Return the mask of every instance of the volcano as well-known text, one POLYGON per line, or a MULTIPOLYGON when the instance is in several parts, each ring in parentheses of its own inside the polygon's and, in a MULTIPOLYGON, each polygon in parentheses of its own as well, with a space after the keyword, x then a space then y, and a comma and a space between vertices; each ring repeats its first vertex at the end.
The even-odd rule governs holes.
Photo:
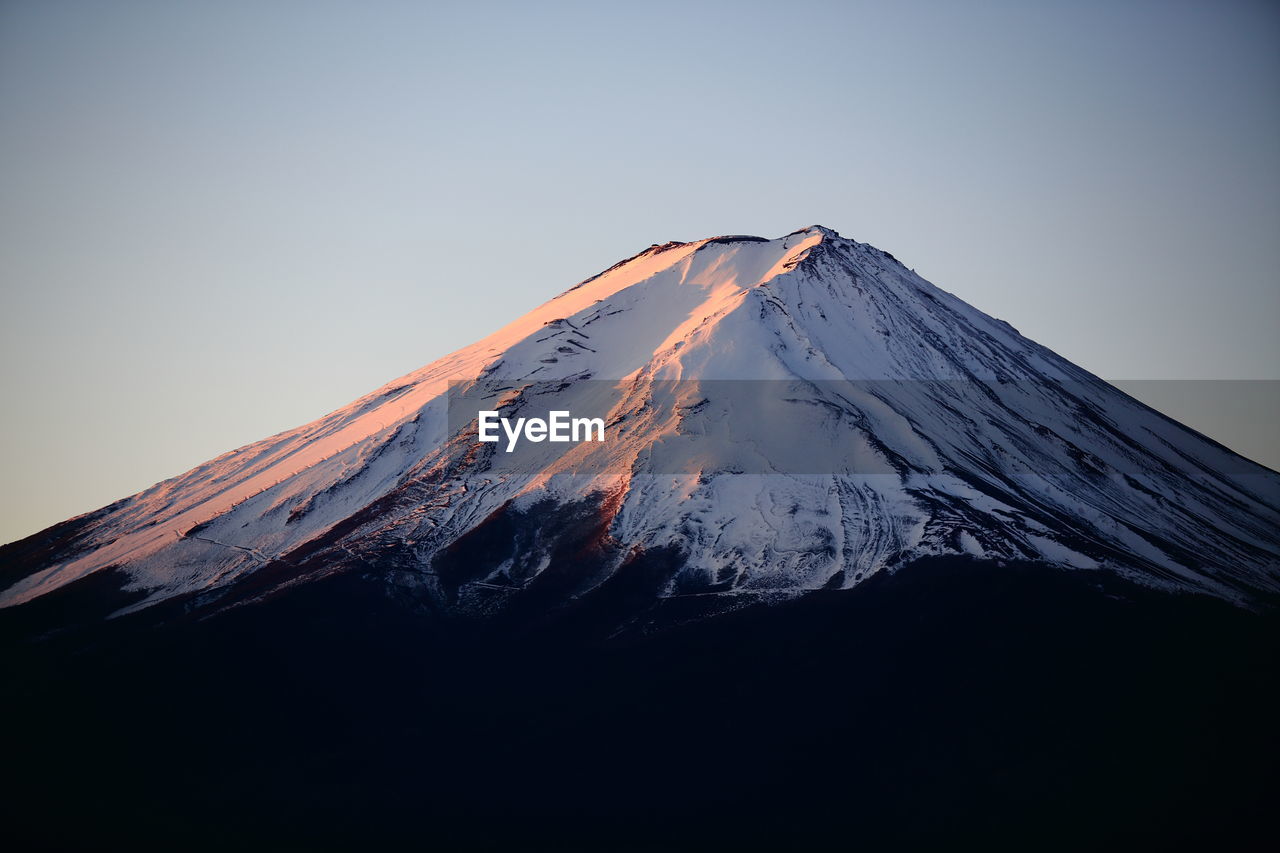
POLYGON ((30 735, 10 756, 27 781, 14 821, 59 843, 97 838, 51 817, 68 801, 125 838, 145 825, 147 838, 347 844, 435 837, 446 849, 500 846, 697 849, 767 840, 772 844, 1017 838, 1041 848, 1096 838, 1251 839, 1274 793, 1276 601, 1280 591, 1280 476, 1148 407, 927 281, 883 251, 815 225, 773 240, 739 235, 654 245, 573 287, 506 327, 311 423, 228 453, 143 492, 0 548, 0 619, 13 732, 30 735), (483 440, 486 421, 554 423, 557 413, 599 425, 591 440, 483 440))
POLYGON ((312 423, 226 454, 170 481, 5 548, 2 605, 10 608, 106 575, 121 592, 102 618, 182 597, 200 608, 226 607, 336 572, 376 573, 443 608, 486 613, 533 593, 544 608, 587 596, 661 553, 664 577, 648 579, 650 604, 681 595, 720 596, 724 602, 787 597, 818 589, 846 588, 929 555, 967 555, 984 560, 1032 560, 1071 570, 1110 569, 1147 586, 1209 593, 1244 605, 1280 590, 1280 477, 1164 417, 926 281, 883 252, 816 225, 773 241, 739 235, 656 245, 583 282, 503 329, 312 423), (475 418, 481 410, 594 412, 613 425, 609 441, 571 448, 545 443, 513 455, 478 441, 475 418), (587 544, 590 560, 560 559, 587 544))

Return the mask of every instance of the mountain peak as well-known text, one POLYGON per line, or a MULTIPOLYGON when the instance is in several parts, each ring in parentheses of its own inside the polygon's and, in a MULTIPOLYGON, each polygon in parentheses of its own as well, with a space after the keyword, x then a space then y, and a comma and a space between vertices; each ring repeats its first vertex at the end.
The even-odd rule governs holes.
POLYGON ((791 236, 801 234, 820 234, 825 238, 840 238, 841 236, 837 230, 819 224, 815 224, 810 226, 795 230, 786 236, 791 236))
POLYGON ((552 523, 589 515, 609 559, 586 572, 562 566, 563 594, 574 597, 633 565, 628 554, 680 554, 652 591, 655 596, 784 594, 857 585, 873 574, 941 553, 990 560, 1037 560, 1072 569, 1109 567, 1148 584, 1247 601, 1259 590, 1280 594, 1280 479, 1145 407, 872 249, 818 224, 776 239, 737 235, 651 245, 478 341, 313 422, 221 457, 71 524, 75 546, 50 553, 47 535, 0 550, 0 569, 10 568, 0 607, 18 605, 98 573, 117 575, 139 598, 138 607, 186 594, 228 600, 333 571, 377 566, 424 589, 436 607, 488 606, 485 595, 537 588, 556 551, 552 523), (547 407, 607 421, 611 439, 569 448, 531 440, 529 452, 509 455, 479 441, 475 427, 480 409, 530 413, 547 407), (497 530, 535 539, 533 517, 548 519, 546 544, 482 550, 496 559, 448 562, 497 530), (460 401, 456 387, 482 395, 460 401))

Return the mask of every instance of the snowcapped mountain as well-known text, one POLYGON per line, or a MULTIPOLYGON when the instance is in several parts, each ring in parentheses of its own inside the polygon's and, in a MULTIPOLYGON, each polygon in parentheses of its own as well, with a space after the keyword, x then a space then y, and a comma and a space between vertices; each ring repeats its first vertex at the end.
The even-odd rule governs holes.
POLYGON ((613 588, 651 599, 707 595, 724 604, 848 587, 930 555, 1044 562, 1072 570, 1109 569, 1146 586, 1211 594, 1243 605, 1280 591, 1280 477, 1148 408, 913 273, 886 253, 816 225, 774 240, 739 235, 655 245, 572 288, 490 336, 387 385, 322 419, 231 452, 129 498, 0 549, 0 606, 12 607, 108 577, 123 593, 111 610, 136 611, 167 600, 219 609, 337 573, 365 572, 424 602, 465 613, 498 612, 526 601, 552 607, 613 588), (598 414, 609 426, 606 441, 564 444, 526 442, 513 452, 477 439, 477 415, 483 409, 513 415, 557 410, 598 414))

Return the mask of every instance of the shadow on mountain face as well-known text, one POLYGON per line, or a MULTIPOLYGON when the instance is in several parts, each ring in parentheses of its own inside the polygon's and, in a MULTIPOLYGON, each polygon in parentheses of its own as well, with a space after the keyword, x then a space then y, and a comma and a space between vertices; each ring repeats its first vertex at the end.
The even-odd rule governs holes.
POLYGON ((1250 848, 1275 835, 1278 618, 1241 611, 1214 600, 1152 592, 1103 574, 937 558, 850 590, 816 593, 788 604, 747 608, 686 624, 706 599, 668 599, 650 621, 666 629, 611 638, 570 627, 458 627, 388 596, 383 585, 350 574, 299 587, 263 605, 241 607, 201 622, 172 618, 163 626, 126 619, 96 634, 5 643, 6 835, 52 849, 115 846, 341 849, 402 843, 418 849, 841 849, 892 844, 935 848, 967 841, 1030 849, 1209 843, 1218 848, 1250 848))

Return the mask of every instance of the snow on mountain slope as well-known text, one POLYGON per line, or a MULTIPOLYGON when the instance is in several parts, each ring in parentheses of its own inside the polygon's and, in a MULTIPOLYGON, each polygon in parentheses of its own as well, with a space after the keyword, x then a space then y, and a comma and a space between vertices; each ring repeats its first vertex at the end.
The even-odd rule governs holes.
POLYGON ((1106 566, 1150 585, 1211 593, 1243 604, 1280 588, 1280 477, 1172 422, 909 271, 887 254, 816 225, 775 240, 739 236, 654 246, 569 290, 501 330, 308 425, 242 448, 70 524, 65 540, 0 593, 0 606, 21 604, 105 569, 125 574, 128 588, 146 593, 133 609, 189 593, 214 602, 239 585, 261 593, 333 571, 375 569, 452 607, 487 609, 543 581, 558 554, 554 521, 584 503, 604 548, 591 568, 555 587, 568 599, 597 588, 643 553, 679 553, 681 565, 660 580, 656 595, 793 595, 808 589, 847 586, 925 555, 955 553, 991 559, 1035 559, 1078 570, 1106 566), (569 446, 527 443, 513 454, 476 440, 477 409, 529 412, 551 408, 608 415, 609 441, 569 446), (476 536, 492 543, 491 555, 443 578, 440 561, 476 536), (485 525, 516 516, 544 518, 544 535, 511 542, 485 525))

